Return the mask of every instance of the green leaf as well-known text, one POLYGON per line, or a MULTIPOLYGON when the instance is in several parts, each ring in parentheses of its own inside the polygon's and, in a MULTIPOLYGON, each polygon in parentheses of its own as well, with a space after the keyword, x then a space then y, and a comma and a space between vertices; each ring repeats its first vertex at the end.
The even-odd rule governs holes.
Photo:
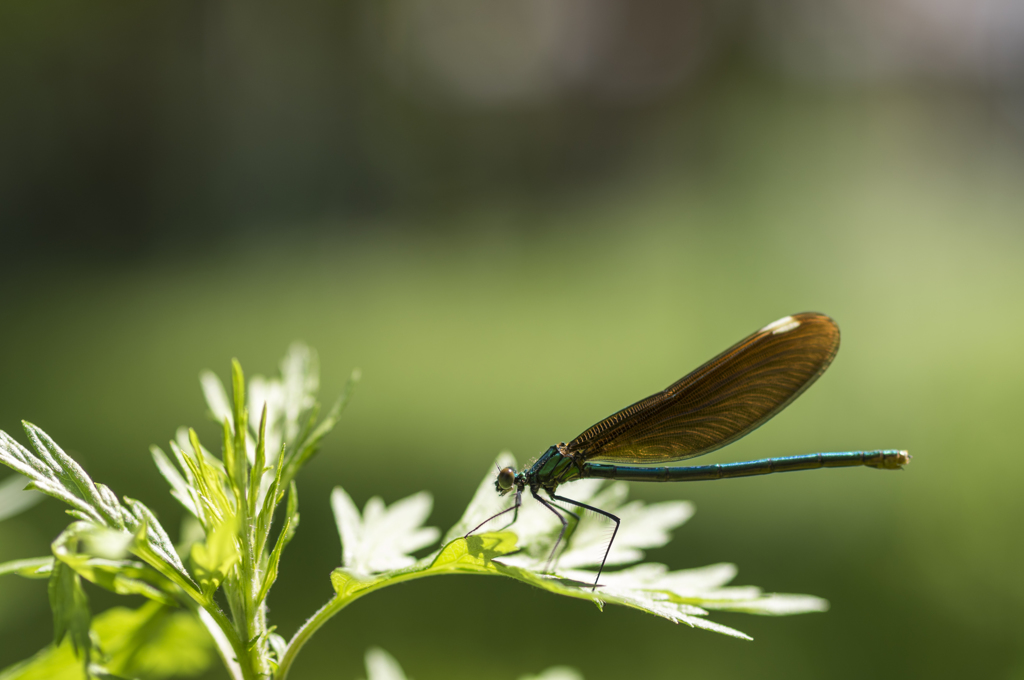
POLYGON ((266 462, 266 431, 267 409, 265 404, 262 412, 256 446, 254 461, 250 474, 250 478, 247 490, 248 516, 253 517, 257 515, 259 495, 266 462))
POLYGON ((51 556, 44 557, 32 558, 11 561, 4 563, 0 563, 0 575, 9 574, 15 574, 27 578, 34 579, 49 578, 51 574, 54 560, 51 556))
POLYGON ((430 565, 430 569, 439 570, 446 569, 499 574, 508 567, 493 561, 498 558, 518 551, 516 534, 510 531, 503 531, 476 535, 451 541, 439 551, 430 565))
POLYGON ((195 675, 208 668, 214 660, 211 638, 204 627, 190 613, 180 610, 173 610, 151 603, 135 611, 119 608, 106 612, 94 622, 94 627, 100 639, 100 645, 109 659, 105 665, 115 673, 146 678, 158 678, 195 675))
POLYGON ((160 572, 173 571, 185 582, 190 579, 169 538, 151 510, 136 499, 124 498, 122 503, 108 487, 92 481, 81 467, 63 452, 41 429, 25 421, 24 426, 36 452, 28 451, 5 433, 0 432, 0 461, 31 478, 32 487, 66 502, 72 507, 70 514, 82 520, 107 529, 143 536, 146 542, 145 557, 134 546, 132 550, 160 572))
POLYGON ((406 680, 406 676, 403 670, 396 660, 392 656, 382 649, 374 647, 367 650, 365 657, 365 661, 367 676, 367 680, 406 680))
MULTIPOLYGON (((189 613, 150 603, 138 609, 113 608, 93 618, 92 629, 105 658, 102 668, 92 667, 102 674, 158 680, 162 678, 197 675, 213 662, 212 642, 204 627, 189 613)), ((57 646, 48 646, 29 659, 0 672, 0 680, 86 680, 81 662, 76 658, 69 641, 57 646)))
POLYGON ((239 558, 239 552, 236 540, 237 524, 233 516, 228 520, 221 523, 208 535, 205 543, 197 543, 192 546, 191 557, 195 575, 204 596, 209 599, 220 585, 239 558))
MULTIPOLYGON (((405 673, 395 658, 384 650, 374 647, 367 650, 365 657, 367 680, 407 680, 405 673)), ((554 666, 536 675, 521 676, 519 680, 583 680, 583 676, 577 671, 566 666, 554 666)))
POLYGON ((452 572, 475 573, 507 576, 554 593, 591 601, 601 607, 603 600, 592 592, 588 583, 554 575, 542 574, 518 567, 504 564, 499 560, 517 552, 516 533, 506 531, 476 535, 453 540, 439 552, 427 570, 434 572, 452 572))
POLYGON ((153 548, 148 536, 148 526, 143 522, 134 535, 134 539, 130 551, 159 573, 184 590, 187 595, 197 602, 205 606, 209 604, 211 600, 196 589, 196 585, 189 574, 183 568, 179 570, 166 562, 153 548))
POLYGON ((273 632, 269 632, 267 637, 271 648, 275 656, 278 660, 283 656, 287 648, 287 641, 281 636, 273 632))
POLYGON ((286 443, 293 447, 300 441, 299 436, 304 424, 308 422, 307 413, 316 408, 316 394, 319 388, 319 372, 317 356, 313 350, 302 343, 296 342, 291 345, 280 364, 280 378, 268 378, 253 376, 248 382, 248 409, 252 413, 267 409, 266 449, 270 466, 277 464, 274 456, 278 455, 286 443))
POLYGON ((260 510, 256 518, 256 530, 255 535, 256 543, 254 553, 262 556, 269 535, 273 519, 274 511, 283 496, 283 492, 280 490, 281 476, 283 468, 283 456, 278 456, 276 472, 273 480, 269 485, 260 510))
POLYGON ((366 575, 406 567, 416 562, 410 553, 435 543, 440 533, 435 527, 421 527, 432 509, 432 497, 426 492, 421 492, 398 501, 388 508, 378 496, 367 501, 362 517, 348 494, 339 486, 332 491, 331 502, 343 547, 343 565, 355 574, 366 575))
POLYGON ((30 452, 4 432, 0 432, 0 462, 31 479, 30 487, 65 502, 82 517, 100 524, 117 524, 104 500, 84 471, 37 428, 29 423, 22 423, 36 449, 35 453, 30 452))
POLYGON ((226 481, 226 476, 221 469, 211 464, 200 443, 194 430, 189 429, 186 434, 188 446, 179 446, 179 442, 171 442, 171 448, 188 479, 189 496, 192 500, 196 516, 205 527, 211 526, 230 512, 230 504, 223 488, 226 481))
MULTIPOLYGON (((685 501, 672 501, 650 504, 639 501, 627 502, 629 485, 624 482, 616 482, 607 485, 593 484, 588 487, 574 484, 572 498, 609 511, 618 516, 626 529, 619 532, 607 557, 605 567, 634 563, 644 558, 644 550, 664 546, 671 540, 670 532, 689 520, 694 513, 694 505, 685 501)), ((608 524, 590 516, 581 522, 572 535, 566 550, 558 557, 559 568, 566 569, 600 565, 608 547, 608 524)))
POLYGON ((237 482, 236 474, 237 476, 238 459, 244 461, 244 453, 240 455, 236 455, 230 420, 225 419, 221 424, 222 428, 222 455, 226 472, 226 478, 230 487, 232 495, 235 499, 241 497, 240 487, 237 482))
POLYGON ((280 559, 284 548, 290 542, 294 535, 299 522, 297 491, 296 485, 293 481, 290 486, 286 518, 274 548, 269 558, 261 588, 255 601, 258 605, 263 602, 277 577, 280 559))
POLYGON ((168 605, 176 605, 173 595, 180 591, 175 585, 161 574, 144 563, 122 559, 134 537, 126 532, 116 531, 85 522, 76 522, 69 526, 52 544, 54 555, 78 575, 110 591, 124 595, 137 594, 168 605))
MULTIPOLYGON (((464 573, 498 575, 512 578, 559 595, 590 601, 600 608, 609 603, 635 608, 675 622, 743 639, 751 639, 740 631, 708 620, 709 610, 723 610, 770 615, 825 611, 828 603, 817 597, 802 595, 764 594, 759 588, 726 586, 736 576, 735 566, 724 564, 675 572, 660 564, 640 563, 616 571, 604 570, 595 589, 596 572, 577 567, 599 565, 606 545, 595 539, 603 532, 607 536, 607 519, 584 514, 567 533, 551 572, 543 571, 562 528, 556 516, 541 505, 525 499, 514 525, 510 514, 494 522, 501 530, 464 536, 509 506, 494 490, 494 473, 491 467, 462 517, 447 534, 444 546, 432 556, 408 565, 409 556, 396 548, 423 519, 413 512, 404 522, 379 522, 391 512, 379 501, 361 517, 348 495, 338 487, 331 497, 344 548, 344 565, 330 574, 336 596, 320 619, 325 619, 355 599, 392 584, 433 575, 464 573), (406 558, 391 570, 375 569, 373 560, 380 545, 386 546, 383 555, 395 554, 406 558)), ((622 541, 623 547, 613 549, 609 563, 623 563, 640 559, 644 549, 662 545, 669 540, 669 532, 692 516, 692 505, 682 502, 650 504, 626 501, 627 486, 586 480, 569 485, 573 498, 619 514, 622 522, 615 542, 622 541)), ((503 452, 495 463, 500 468, 515 465, 510 455, 503 452)))
POLYGON ((519 680, 583 680, 583 676, 576 670, 567 666, 553 666, 538 674, 534 675, 525 675, 520 677, 519 680))
POLYGON ((314 406, 319 385, 319 364, 316 352, 304 344, 297 342, 291 344, 280 366, 281 378, 284 440, 294 442, 301 428, 301 415, 314 406))
POLYGON ((0 521, 16 515, 35 505, 43 499, 43 495, 33 490, 26 490, 25 488, 31 480, 20 474, 15 474, 0 482, 0 521))
POLYGON ((220 424, 225 419, 231 417, 232 409, 222 382, 218 376, 210 370, 200 372, 200 382, 204 397, 210 412, 211 419, 220 424))
POLYGON ((175 550, 180 557, 187 557, 190 553, 192 545, 205 540, 205 531, 202 525, 197 518, 191 515, 184 515, 181 524, 179 531, 179 537, 178 541, 175 545, 175 550))
MULTIPOLYGON (((350 399, 352 391, 361 378, 360 370, 354 370, 345 385, 341 394, 323 421, 309 432, 304 432, 298 437, 298 441, 289 447, 283 478, 284 482, 290 482, 301 467, 318 451, 321 441, 336 425, 342 412, 350 399)), ((311 427, 315 419, 315 413, 308 422, 311 427)))
POLYGON ((188 575, 168 535, 150 509, 141 502, 131 498, 125 497, 124 502, 131 513, 125 526, 139 536, 139 528, 146 527, 144 534, 149 548, 159 555, 161 561, 165 563, 184 577, 188 575))
POLYGON ((158 470, 171 487, 171 495, 181 503, 190 514, 197 518, 201 517, 197 502, 193 496, 194 492, 191 485, 174 466, 163 450, 154 445, 150 447, 150 451, 158 470))
POLYGON ((54 622, 54 644, 59 644, 68 636, 75 655, 81 659, 84 667, 88 667, 92 652, 92 644, 89 633, 91 614, 89 610, 86 596, 81 586, 80 577, 69 567, 58 560, 53 567, 48 586, 48 591, 54 622))
MULTIPOLYGON (((244 374, 241 366, 237 359, 232 359, 233 417, 233 429, 234 437, 232 442, 233 460, 230 464, 225 450, 225 465, 233 484, 233 488, 244 491, 247 481, 247 467, 249 462, 247 449, 248 423, 248 414, 245 404, 245 383, 244 374)), ((242 494, 236 494, 236 498, 242 498, 242 494)))

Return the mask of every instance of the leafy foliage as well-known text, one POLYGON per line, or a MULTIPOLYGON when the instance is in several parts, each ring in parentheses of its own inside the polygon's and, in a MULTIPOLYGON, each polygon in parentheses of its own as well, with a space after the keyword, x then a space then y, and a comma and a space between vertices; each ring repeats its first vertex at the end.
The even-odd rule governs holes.
POLYGON ((36 425, 23 424, 33 450, 26 449, 6 433, 0 433, 0 461, 21 474, 3 486, 0 508, 23 509, 32 501, 13 495, 12 484, 24 485, 23 474, 30 487, 65 502, 76 520, 52 543, 53 557, 0 564, 0 572, 48 579, 57 646, 67 637, 87 674, 102 675, 113 671, 92 661, 110 657, 95 636, 82 578, 119 594, 139 594, 165 607, 185 607, 208 627, 225 663, 238 678, 270 677, 275 666, 279 639, 266 624, 266 597, 277 576, 281 553, 293 536, 299 520, 294 473, 315 454, 323 437, 333 428, 347 400, 356 375, 322 421, 315 393, 319 384, 316 355, 306 346, 295 344, 284 359, 280 379, 254 378, 247 403, 244 374, 236 361, 232 368, 232 401, 213 373, 204 373, 200 379, 212 414, 222 423, 221 457, 215 457, 202 444, 194 431, 182 429, 170 444, 173 459, 156 446, 151 450, 155 463, 171 487, 171 492, 202 528, 203 538, 190 544, 188 570, 156 517, 142 502, 126 497, 120 500, 109 488, 95 481, 36 425), (288 496, 283 525, 271 542, 275 509, 288 496), (257 427, 251 425, 247 405, 262 414, 257 427), (222 611, 214 594, 222 589, 229 612, 222 611))
MULTIPOLYGON (((370 648, 365 655, 365 663, 367 676, 366 680, 408 680, 402 668, 392 656, 382 649, 378 648, 370 648)), ((564 666, 556 666, 548 669, 537 675, 522 676, 519 680, 583 680, 582 676, 575 670, 564 666)))
POLYGON ((421 527, 432 509, 432 500, 428 492, 421 492, 397 502, 388 509, 380 497, 373 497, 367 502, 362 517, 347 493, 340 487, 336 487, 331 494, 331 502, 343 547, 342 561, 344 568, 355 574, 370 574, 399 569, 413 565, 416 561, 410 553, 435 543, 441 532, 433 527, 421 527))
MULTIPOLYGON (((712 609, 776 615, 825 610, 827 603, 811 596, 764 594, 758 588, 729 586, 737 570, 729 563, 678 571, 643 561, 644 551, 668 543, 671 532, 693 516, 693 505, 679 501, 651 504, 628 500, 626 484, 579 481, 564 489, 572 498, 616 513, 623 520, 606 565, 620 570, 604 572, 595 588, 596 572, 607 548, 608 520, 587 514, 574 522, 549 569, 561 524, 551 512, 527 498, 514 524, 497 520, 482 533, 465 536, 507 504, 494 493, 491 467, 459 521, 445 534, 441 546, 422 558, 415 554, 436 544, 442 532, 425 525, 433 504, 425 490, 387 506, 380 497, 370 498, 361 512, 342 487, 335 488, 330 499, 342 545, 341 565, 330 576, 335 595, 287 641, 268 624, 266 599, 279 574, 281 555, 300 525, 296 475, 336 423, 359 376, 355 371, 339 399, 321 420, 316 394, 319 384, 316 355, 300 343, 288 350, 278 378, 253 377, 248 386, 238 361, 232 363, 230 394, 215 375, 207 371, 199 378, 212 417, 223 426, 219 456, 209 452, 192 429, 179 428, 168 452, 152 446, 152 459, 189 518, 177 548, 148 506, 97 483, 39 427, 23 423, 32 451, 0 431, 0 461, 18 473, 0 484, 0 518, 28 508, 41 492, 64 502, 74 520, 51 544, 51 555, 0 564, 0 573, 48 579, 55 643, 30 659, 3 671, 0 680, 36 678, 126 677, 153 678, 199 673, 211 662, 213 647, 235 680, 284 680, 302 647, 321 626, 350 603, 381 588, 417 578, 447 574, 503 575, 559 595, 592 601, 599 609, 609 603, 631 607, 677 622, 749 640, 743 633, 707 619, 712 609), (115 608, 93 618, 82 580, 121 595, 142 595, 148 602, 135 610, 115 608)), ((405 677, 397 662, 380 649, 367 652, 368 680, 397 680, 405 677)), ((580 680, 572 669, 552 668, 533 680, 580 680)), ((500 454, 497 467, 516 467, 510 454, 500 454)))
MULTIPOLYGON (((197 619, 186 612, 155 603, 147 603, 138 609, 112 608, 93 618, 91 627, 105 658, 103 666, 91 669, 94 675, 110 674, 125 677, 143 677, 152 680, 169 677, 195 675, 207 668, 212 660, 212 640, 197 619)), ((0 673, 1 680, 79 680, 85 677, 82 665, 77 662, 71 643, 67 641, 60 645, 48 647, 29 659, 0 673)))
MULTIPOLYGON (((559 595, 592 601, 600 608, 609 603, 632 607, 679 623, 749 640, 742 632, 706 619, 711 609, 770 615, 825 611, 827 601, 807 595, 764 594, 758 587, 727 587, 737 570, 730 563, 673 572, 661 564, 643 563, 602 575, 599 587, 593 588, 597 573, 583 568, 599 566, 607 545, 608 533, 600 517, 586 514, 568 537, 551 573, 543 571, 562 526, 552 513, 539 504, 525 501, 515 524, 500 531, 464 537, 465 533, 504 508, 493 487, 493 473, 488 472, 462 517, 446 534, 446 544, 437 552, 407 566, 369 575, 353 565, 411 561, 410 551, 422 546, 423 523, 430 500, 421 493, 396 503, 388 510, 376 498, 366 505, 377 517, 402 516, 407 521, 391 523, 389 533, 379 535, 373 543, 359 542, 344 546, 344 566, 332 572, 332 582, 339 599, 347 602, 394 581, 448 573, 476 573, 510 577, 559 595), (406 511, 411 505, 420 509, 418 514, 406 511)), ((627 500, 628 485, 620 482, 604 485, 599 481, 584 480, 567 487, 565 493, 576 500, 604 508, 620 516, 622 522, 607 564, 622 565, 642 560, 643 550, 664 545, 670 539, 669 533, 692 516, 693 505, 679 501, 651 504, 627 500)), ((339 526, 360 526, 361 519, 350 501, 334 505, 339 526)), ((506 452, 494 462, 499 468, 515 467, 515 460, 506 452)), ((332 498, 349 498, 337 487, 332 498)), ((353 533, 341 529, 342 539, 353 533)))
POLYGON ((7 434, 0 431, 0 461, 32 480, 28 486, 70 504, 69 514, 77 518, 53 543, 54 561, 34 569, 24 566, 2 565, 0 569, 38 578, 45 568, 49 573, 48 591, 54 618, 54 644, 60 644, 68 635, 73 649, 87 669, 91 666, 95 645, 90 633, 91 615, 81 581, 82 577, 121 594, 141 594, 162 603, 173 603, 178 592, 194 593, 193 582, 173 548, 169 538, 151 511, 143 503, 127 497, 120 502, 108 487, 92 481, 83 469, 39 428, 27 422, 23 425, 35 452, 28 451, 7 434), (109 559, 120 555, 110 555, 112 542, 119 545, 118 553, 133 552, 142 562, 109 559), (91 557, 79 551, 89 546, 96 555, 91 557))
POLYGON ((24 511, 31 507, 43 499, 42 495, 32 490, 25 490, 25 487, 30 481, 22 475, 14 474, 0 482, 0 521, 24 511))
POLYGON ((168 568, 185 581, 190 580, 166 533, 150 510, 139 501, 126 497, 121 502, 107 486, 93 482, 81 467, 40 429, 28 422, 23 422, 24 429, 35 450, 30 452, 4 432, 0 432, 0 461, 31 480, 29 487, 63 501, 72 507, 67 513, 90 524, 132 534, 137 539, 142 539, 139 549, 155 555, 162 568, 168 568))

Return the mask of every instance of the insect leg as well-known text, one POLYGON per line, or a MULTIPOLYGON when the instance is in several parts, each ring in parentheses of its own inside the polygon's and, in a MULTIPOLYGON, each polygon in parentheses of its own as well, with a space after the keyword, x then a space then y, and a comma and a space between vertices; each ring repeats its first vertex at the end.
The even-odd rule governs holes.
MULTIPOLYGON (((555 507, 560 511, 572 516, 576 521, 576 527, 578 527, 581 520, 581 516, 575 512, 561 506, 552 504, 555 507)), ((549 497, 553 500, 559 500, 559 497, 555 496, 550 490, 547 490, 549 497)))
POLYGON ((564 497, 551 494, 552 499, 571 504, 594 512, 602 515, 614 521, 615 525, 612 535, 598 571, 592 591, 597 587, 599 579, 604 567, 611 548, 620 525, 620 518, 608 512, 592 506, 564 497))
POLYGON ((513 519, 499 530, 502 530, 514 524, 517 519, 519 506, 521 506, 522 490, 517 488, 514 506, 501 511, 485 520, 473 529, 466 533, 464 538, 468 538, 482 527, 493 520, 509 512, 513 512, 513 519))
POLYGON ((552 548, 545 566, 545 572, 549 572, 557 549, 565 535, 568 527, 568 521, 561 513, 575 514, 554 505, 540 497, 536 490, 531 490, 533 497, 557 516, 562 525, 559 536, 552 548))

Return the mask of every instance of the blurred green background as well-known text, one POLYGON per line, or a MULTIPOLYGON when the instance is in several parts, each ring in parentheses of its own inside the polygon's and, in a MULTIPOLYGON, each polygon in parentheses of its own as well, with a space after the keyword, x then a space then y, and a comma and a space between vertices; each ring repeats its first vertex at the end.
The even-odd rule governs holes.
MULTIPOLYGON (((0 225, 4 330, 0 337, 0 427, 22 440, 21 417, 42 426, 99 480, 150 505, 170 529, 182 518, 146 452, 186 423, 213 445, 218 428, 207 421, 196 375, 238 357, 249 374, 272 374, 289 341, 303 339, 320 351, 324 400, 332 400, 355 365, 365 376, 339 428, 301 477, 302 522, 270 601, 274 621, 286 637, 331 594, 328 572, 341 561, 327 496, 340 483, 360 505, 373 494, 390 502, 425 488, 436 496, 432 525, 453 524, 496 452, 508 448, 523 461, 674 380, 753 330, 785 314, 815 309, 832 315, 843 328, 843 348, 826 377, 775 421, 705 462, 852 449, 908 448, 915 459, 900 475, 857 469, 687 485, 631 485, 634 498, 694 500, 698 514, 650 558, 680 569, 729 560, 741 567, 737 583, 828 598, 830 613, 777 619, 715 614, 756 639, 747 643, 681 627, 637 612, 591 607, 497 579, 436 579, 399 586, 354 604, 313 639, 295 669, 299 678, 358 678, 367 646, 382 645, 416 678, 511 678, 558 663, 576 666, 588 678, 1024 678, 1021 410, 1024 405, 1024 86, 1024 18, 1014 3, 700 2, 471 2, 89 3, 18 1, 0 6, 0 225)), ((0 668, 43 647, 52 635, 45 583, 0 579, 0 668)), ((68 519, 53 500, 0 525, 0 560, 41 555, 68 519)), ((126 601, 91 589, 94 610, 126 601)))

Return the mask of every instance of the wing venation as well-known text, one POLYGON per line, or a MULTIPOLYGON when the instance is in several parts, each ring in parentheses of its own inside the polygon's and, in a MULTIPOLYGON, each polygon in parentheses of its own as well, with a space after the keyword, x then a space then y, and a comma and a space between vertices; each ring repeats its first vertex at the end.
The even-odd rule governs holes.
POLYGON ((828 367, 838 350, 840 337, 838 326, 826 314, 802 313, 781 319, 749 336, 662 391, 631 405, 589 428, 566 446, 566 452, 578 459, 619 463, 667 463, 701 455, 722 447, 744 436, 774 416, 812 384, 828 367))

